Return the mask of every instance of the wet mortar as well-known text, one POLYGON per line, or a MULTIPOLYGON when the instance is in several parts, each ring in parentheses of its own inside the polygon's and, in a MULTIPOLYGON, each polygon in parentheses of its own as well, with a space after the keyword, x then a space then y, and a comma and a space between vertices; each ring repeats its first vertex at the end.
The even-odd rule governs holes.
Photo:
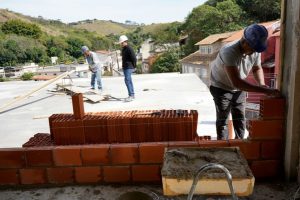
MULTIPOLYGON (((164 159, 163 167, 161 171, 163 177, 169 178, 182 179, 193 179, 195 174, 200 168, 202 166, 209 163, 215 163, 220 164, 226 167, 230 172, 233 178, 248 178, 253 176, 248 166, 247 162, 243 156, 237 148, 173 148, 166 151, 164 159)), ((215 179, 225 178, 225 173, 218 169, 208 169, 202 176, 202 178, 215 179)))

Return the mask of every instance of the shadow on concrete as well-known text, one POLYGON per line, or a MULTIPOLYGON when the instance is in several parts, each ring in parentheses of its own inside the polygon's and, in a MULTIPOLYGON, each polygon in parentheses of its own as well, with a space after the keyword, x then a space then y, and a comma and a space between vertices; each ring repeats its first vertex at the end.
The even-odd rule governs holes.
POLYGON ((49 95, 44 97, 30 102, 20 105, 16 107, 11 108, 7 110, 5 110, 1 112, 0 111, 0 115, 6 113, 10 111, 17 110, 15 109, 21 108, 25 106, 30 105, 37 102, 44 100, 53 96, 55 96, 55 94, 51 94, 53 95, 49 95))

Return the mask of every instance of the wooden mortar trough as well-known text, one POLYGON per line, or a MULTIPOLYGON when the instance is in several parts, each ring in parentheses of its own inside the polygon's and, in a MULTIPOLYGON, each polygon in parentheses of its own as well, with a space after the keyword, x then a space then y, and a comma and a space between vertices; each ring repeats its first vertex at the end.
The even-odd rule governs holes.
MULTIPOLYGON (((163 166, 161 172, 162 176, 163 190, 164 195, 168 196, 187 195, 190 191, 193 181, 195 175, 200 168, 202 166, 209 163, 215 163, 220 164, 227 168, 232 176, 232 179, 234 191, 237 196, 247 196, 252 194, 255 180, 246 160, 240 151, 238 147, 230 148, 196 148, 190 147, 192 148, 166 148, 165 150, 163 166)), ((208 169, 200 176, 194 194, 203 195, 231 195, 225 174, 221 169, 208 169)))

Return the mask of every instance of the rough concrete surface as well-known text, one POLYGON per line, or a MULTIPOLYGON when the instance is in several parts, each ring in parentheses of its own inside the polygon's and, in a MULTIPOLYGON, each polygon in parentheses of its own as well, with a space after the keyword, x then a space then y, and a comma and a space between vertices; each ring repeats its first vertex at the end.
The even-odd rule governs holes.
MULTIPOLYGON (((162 187, 159 185, 139 185, 131 186, 109 185, 96 185, 92 186, 76 186, 62 187, 34 189, 5 190, 0 190, 0 199, 3 200, 119 200, 119 197, 123 195, 128 192, 136 191, 147 194, 149 196, 154 200, 186 200, 188 196, 170 197, 166 197, 162 195, 162 187)), ((239 198, 241 200, 293 200, 293 197, 297 189, 297 183, 292 183, 288 184, 280 182, 274 182, 272 183, 258 183, 255 185, 254 192, 251 196, 247 197, 239 198)), ((231 200, 231 197, 194 196, 193 200, 231 200)), ((140 199, 136 198, 130 200, 148 200, 146 199, 140 199)))

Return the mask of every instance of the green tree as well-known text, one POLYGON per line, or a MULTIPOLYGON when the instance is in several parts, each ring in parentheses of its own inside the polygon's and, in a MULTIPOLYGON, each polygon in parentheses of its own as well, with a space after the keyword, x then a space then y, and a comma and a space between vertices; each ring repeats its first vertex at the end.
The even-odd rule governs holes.
POLYGON ((3 66, 10 66, 15 65, 18 63, 23 63, 26 59, 25 54, 23 50, 16 41, 12 40, 6 40, 1 42, 0 43, 0 65, 3 66))
POLYGON ((4 33, 9 34, 13 34, 26 36, 38 39, 41 36, 42 32, 39 26, 35 24, 27 23, 23 21, 13 19, 15 20, 9 20, 4 23, 1 28, 4 33))
POLYGON ((179 59, 178 50, 174 49, 171 49, 169 50, 158 57, 151 67, 151 73, 156 73, 173 72, 179 72, 180 70, 180 66, 179 59))
POLYGON ((97 36, 99 37, 94 37, 90 40, 91 44, 91 48, 95 50, 102 50, 106 49, 104 50, 112 49, 115 41, 112 40, 106 37, 101 37, 97 36))
POLYGON ((181 28, 182 24, 178 22, 174 22, 170 24, 166 27, 167 28, 157 30, 156 32, 152 33, 151 32, 151 37, 156 41, 154 42, 162 44, 165 43, 173 43, 178 41, 181 32, 181 28))
POLYGON ((9 66, 16 65, 17 61, 17 57, 10 51, 5 48, 3 44, 0 44, 0 66, 9 66))
POLYGON ((89 44, 82 39, 77 37, 69 37, 67 40, 68 46, 67 51, 71 57, 78 58, 82 56, 81 48, 83 45, 90 46, 91 46, 89 42, 89 44))
POLYGON ((0 65, 4 66, 9 65, 13 65, 22 64, 28 62, 44 63, 48 63, 50 59, 46 53, 46 48, 42 45, 40 41, 35 39, 22 36, 12 35, 7 35, 5 39, 1 43, 0 41, 0 46, 4 49, 0 51, 0 65))
POLYGON ((134 51, 138 51, 141 46, 142 43, 148 38, 149 38, 149 35, 148 34, 144 34, 141 27, 137 27, 134 31, 126 34, 128 37, 130 44, 133 48, 134 49, 136 50, 134 51))
POLYGON ((47 54, 51 57, 56 56, 59 58, 64 58, 66 53, 66 49, 68 48, 68 45, 64 38, 58 37, 49 37, 46 41, 47 54))
POLYGON ((264 22, 278 19, 280 18, 281 6, 281 0, 236 0, 237 4, 245 11, 246 11, 249 21, 264 22))
POLYGON ((212 34, 220 33, 237 30, 243 27, 243 22, 241 19, 243 12, 241 8, 232 0, 225 0, 227 1, 217 2, 215 7, 205 4, 197 7, 193 9, 191 13, 187 16, 186 20, 182 27, 185 33, 189 35, 188 43, 184 48, 185 55, 189 54, 195 51, 196 47, 193 45, 197 42, 212 34))
POLYGON ((245 12, 242 10, 238 4, 236 4, 234 0, 228 0, 221 2, 217 3, 216 7, 220 12, 221 10, 221 16, 223 20, 220 22, 222 27, 227 31, 232 31, 240 29, 242 25, 244 25, 243 21, 241 21, 241 16, 243 16, 245 12))
POLYGON ((26 50, 27 61, 35 62, 36 63, 45 64, 50 62, 50 58, 48 57, 45 49, 35 47, 31 47, 27 49, 26 50))

